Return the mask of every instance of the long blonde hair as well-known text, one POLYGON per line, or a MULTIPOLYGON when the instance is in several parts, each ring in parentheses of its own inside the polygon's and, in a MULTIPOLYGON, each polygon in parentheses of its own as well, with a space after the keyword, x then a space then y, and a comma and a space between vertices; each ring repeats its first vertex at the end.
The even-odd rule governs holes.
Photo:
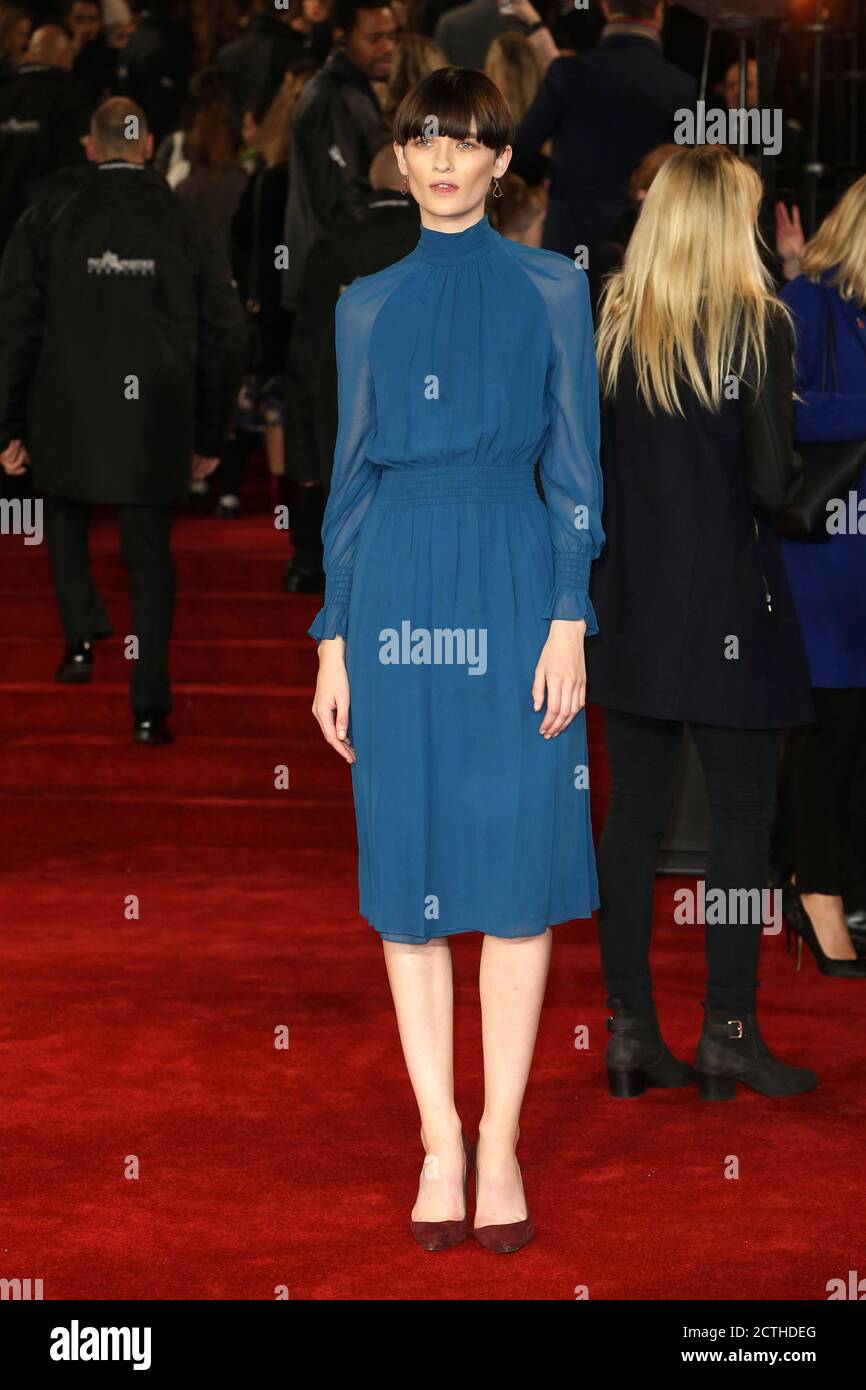
POLYGON ((500 90, 510 106, 516 125, 520 123, 534 100, 541 82, 542 72, 534 50, 528 40, 523 34, 508 31, 492 40, 486 57, 484 71, 500 90))
POLYGON ((770 313, 788 313, 772 292, 772 281, 759 256, 757 222, 762 186, 753 168, 725 146, 704 146, 682 150, 665 161, 648 191, 621 269, 609 279, 602 299, 598 337, 598 359, 603 392, 613 394, 624 357, 631 354, 641 396, 652 413, 657 404, 666 414, 683 414, 679 385, 690 384, 704 407, 719 410, 727 377, 733 372, 742 379, 749 369, 757 386, 766 370, 765 336, 770 313))
POLYGON ((805 246, 800 262, 802 272, 814 281, 818 281, 823 273, 830 270, 837 271, 830 280, 845 300, 855 300, 858 305, 866 305, 866 174, 851 186, 823 221, 817 232, 805 246))

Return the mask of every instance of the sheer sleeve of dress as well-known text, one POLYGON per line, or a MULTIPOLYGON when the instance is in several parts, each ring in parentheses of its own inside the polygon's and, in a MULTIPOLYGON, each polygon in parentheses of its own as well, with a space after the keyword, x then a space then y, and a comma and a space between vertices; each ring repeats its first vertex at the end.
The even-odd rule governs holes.
POLYGON ((599 457, 599 392, 588 278, 585 272, 566 262, 557 275, 539 284, 546 301, 552 337, 552 355, 547 381, 550 430, 539 468, 547 508, 554 555, 554 582, 543 617, 553 620, 587 620, 587 634, 599 632, 596 617, 588 596, 591 562, 600 554, 605 538, 601 523, 602 479, 599 457))
POLYGON ((319 641, 347 635, 349 604, 359 529, 378 486, 379 468, 367 459, 367 448, 377 429, 369 350, 371 331, 376 312, 359 286, 350 287, 338 301, 335 318, 335 336, 338 379, 338 428, 330 493, 324 516, 323 531, 325 583, 325 603, 309 629, 309 635, 319 641))

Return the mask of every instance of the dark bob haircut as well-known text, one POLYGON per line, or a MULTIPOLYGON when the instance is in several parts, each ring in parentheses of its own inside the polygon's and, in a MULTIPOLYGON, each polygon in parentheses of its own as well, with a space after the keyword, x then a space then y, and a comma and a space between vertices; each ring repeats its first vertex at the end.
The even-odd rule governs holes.
POLYGON ((482 71, 466 68, 445 67, 436 70, 417 83, 406 95, 396 111, 394 119, 394 141, 402 147, 418 136, 447 136, 453 139, 465 139, 474 125, 478 140, 498 154, 514 140, 514 121, 509 106, 495 84, 482 71))

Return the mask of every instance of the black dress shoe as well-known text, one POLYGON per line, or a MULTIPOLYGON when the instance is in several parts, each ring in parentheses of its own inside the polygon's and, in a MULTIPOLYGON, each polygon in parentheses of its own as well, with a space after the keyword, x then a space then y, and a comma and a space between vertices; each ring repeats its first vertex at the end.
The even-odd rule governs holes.
POLYGON ((55 674, 55 679, 58 683, 74 685, 89 683, 91 679, 94 659, 92 642, 83 640, 68 645, 64 658, 55 674))
POLYGON ((215 516, 222 519, 239 519, 241 515, 240 501, 238 497, 232 494, 227 494, 220 498, 215 510, 215 516))
POLYGON ((620 999, 611 999, 614 1017, 607 1019, 607 1028, 613 1035, 606 1049, 605 1057, 610 1093, 614 1098, 634 1098, 643 1094, 647 1087, 678 1088, 694 1082, 695 1074, 691 1066, 676 1059, 667 1047, 661 1035, 654 1006, 639 1010, 628 1006, 620 999))
POLYGON ((309 571, 297 568, 290 564, 285 571, 282 587, 285 593, 309 594, 322 593, 324 589, 324 576, 322 571, 309 571))
POLYGON ((164 746, 174 742, 174 737, 165 722, 166 715, 158 711, 143 711, 135 713, 133 739, 138 743, 156 746, 164 746))

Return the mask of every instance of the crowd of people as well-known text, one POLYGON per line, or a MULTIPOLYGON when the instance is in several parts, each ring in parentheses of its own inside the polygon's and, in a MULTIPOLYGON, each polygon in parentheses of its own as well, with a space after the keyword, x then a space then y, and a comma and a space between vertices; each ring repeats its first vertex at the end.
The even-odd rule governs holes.
MULTIPOLYGON (((349 285, 401 262, 419 243, 419 210, 394 146, 394 119, 412 93, 442 69, 482 70, 514 126, 510 160, 486 200, 488 223, 508 242, 558 253, 587 271, 601 372, 606 548, 592 582, 601 631, 589 644, 590 696, 604 707, 613 792, 600 852, 602 955, 614 1021, 609 1064, 612 1088, 683 1084, 685 1072, 660 1041, 648 968, 654 865, 669 806, 683 722, 694 729, 714 815, 709 877, 722 886, 766 886, 774 817, 778 882, 785 885, 787 923, 827 975, 866 977, 866 519, 866 487, 853 458, 866 436, 866 183, 856 180, 817 228, 802 229, 796 204, 800 138, 796 111, 787 111, 778 202, 764 198, 757 154, 711 148, 689 163, 675 138, 677 113, 695 106, 697 75, 665 53, 663 3, 614 0, 580 9, 520 0, 301 0, 286 10, 265 0, 66 0, 35 5, 2 2, 0 18, 0 455, 9 485, 32 485, 46 497, 46 532, 68 646, 57 679, 89 680, 96 641, 111 629, 88 568, 87 529, 93 503, 116 505, 141 649, 131 696, 139 741, 168 742, 168 643, 174 594, 169 545, 171 508, 204 494, 227 523, 241 514, 246 463, 253 452, 266 457, 275 500, 290 500, 293 545, 283 584, 290 594, 323 591, 322 517, 340 513, 338 375, 333 316, 349 285), (846 524, 816 539, 776 526, 803 481, 791 440, 849 452, 846 524), (739 657, 722 659, 718 633, 739 635, 739 657), (776 734, 791 731, 779 784, 776 734), (762 389, 729 395, 730 372, 762 389), (158 300, 137 293, 148 277, 164 285, 158 300)), ((777 1096, 811 1088, 813 1074, 775 1062, 754 1022, 758 935, 751 927, 721 936, 708 930, 709 977, 704 1062, 721 1095, 735 1077, 777 1096)), ((738 106, 741 80, 725 56, 716 74, 719 105, 738 106)))

